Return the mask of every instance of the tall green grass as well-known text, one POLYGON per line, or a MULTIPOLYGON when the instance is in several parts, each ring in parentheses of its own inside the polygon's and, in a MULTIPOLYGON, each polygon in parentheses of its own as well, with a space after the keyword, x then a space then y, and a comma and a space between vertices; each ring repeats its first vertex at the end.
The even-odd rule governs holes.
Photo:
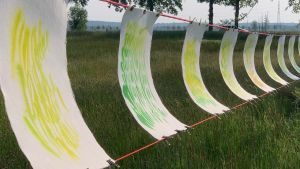
MULTIPOLYGON (((290 93, 296 84, 230 113, 191 130, 191 135, 183 133, 168 141, 172 144, 162 143, 125 160, 120 163, 123 169, 158 169, 162 168, 183 169, 212 168, 279 168, 300 168, 300 114, 297 103, 299 99, 290 93)), ((117 57, 119 38, 119 33, 85 33, 69 33, 68 38, 68 69, 76 99, 86 122, 101 146, 114 158, 118 157, 155 140, 137 124, 127 108, 121 94, 117 76, 117 57)), ((156 88, 163 102, 173 115, 186 124, 190 124, 210 116, 196 106, 190 98, 184 86, 181 70, 181 49, 183 44, 184 32, 156 32, 153 39, 151 67, 156 88)), ((218 64, 218 54, 222 36, 222 32, 206 33, 204 41, 202 45, 200 62, 202 74, 210 92, 221 102, 231 107, 243 101, 229 91, 222 79, 218 64)), ((0 169, 23 169, 30 168, 29 163, 20 150, 10 126, 5 111, 2 97, 0 103, 0 169)), ((235 72, 243 87, 253 94, 262 94, 262 91, 255 87, 247 76, 243 63, 242 54, 246 36, 242 35, 239 39, 235 50, 234 63, 235 72)), ((256 63, 259 74, 265 82, 276 87, 281 86, 269 78, 263 68, 262 55, 264 39, 260 38, 256 54, 256 63)), ((273 62, 279 74, 283 76, 278 67, 276 56, 276 38, 272 47, 273 62)), ((299 61, 299 54, 296 59, 299 61)))

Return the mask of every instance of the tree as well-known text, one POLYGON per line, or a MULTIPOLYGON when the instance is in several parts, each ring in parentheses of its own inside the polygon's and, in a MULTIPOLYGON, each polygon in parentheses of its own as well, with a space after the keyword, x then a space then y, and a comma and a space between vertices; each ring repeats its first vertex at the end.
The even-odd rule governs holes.
POLYGON ((70 3, 71 2, 77 3, 75 4, 80 4, 82 6, 86 6, 89 0, 66 0, 70 3))
POLYGON ((289 0, 288 3, 289 6, 287 7, 290 8, 290 6, 293 10, 293 12, 298 13, 300 12, 300 1, 298 0, 289 0))
MULTIPOLYGON (((151 11, 164 12, 173 14, 177 15, 179 10, 182 10, 182 0, 113 0, 113 1, 125 4, 132 4, 136 5, 140 7, 143 7, 151 11)), ((121 11, 121 8, 117 7, 116 6, 116 11, 121 11)))
POLYGON ((78 3, 76 3, 74 7, 73 5, 70 9, 69 16, 69 23, 71 30, 81 31, 86 30, 87 27, 86 24, 88 21, 87 19, 88 15, 87 11, 78 3))
MULTIPOLYGON (((292 8, 293 12, 298 13, 300 12, 300 1, 298 0, 288 0, 288 7, 287 6, 286 10, 289 8, 292 8)), ((275 0, 270 0, 273 1, 275 0)))
POLYGON ((249 7, 253 8, 258 2, 258 0, 224 0, 223 3, 224 5, 229 6, 233 6, 235 9, 235 16, 234 20, 235 22, 235 26, 237 29, 239 25, 239 21, 242 20, 248 16, 248 15, 251 11, 251 9, 248 13, 244 14, 240 14, 240 9, 247 7, 249 7))
MULTIPOLYGON (((214 6, 212 5, 217 4, 221 4, 222 0, 196 0, 201 3, 205 2, 209 3, 209 16, 208 14, 209 18, 209 24, 213 24, 214 22, 213 23, 214 13, 214 6)), ((209 31, 212 31, 213 29, 213 27, 209 27, 209 31)))

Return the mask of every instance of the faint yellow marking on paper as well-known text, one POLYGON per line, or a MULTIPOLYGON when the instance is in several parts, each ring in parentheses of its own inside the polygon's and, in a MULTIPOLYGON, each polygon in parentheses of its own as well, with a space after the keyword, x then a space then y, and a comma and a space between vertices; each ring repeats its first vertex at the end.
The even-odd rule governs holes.
POLYGON ((46 74, 43 69, 42 65, 46 55, 49 39, 48 32, 43 31, 41 19, 34 27, 28 26, 25 22, 24 14, 22 10, 18 10, 16 15, 15 15, 11 29, 11 58, 10 58, 12 74, 13 79, 17 79, 20 85, 25 107, 25 112, 23 116, 23 120, 30 131, 45 149, 55 156, 59 158, 64 154, 66 154, 73 159, 78 159, 79 136, 76 130, 69 125, 62 117, 62 113, 69 111, 58 88, 51 76, 46 74))
POLYGON ((206 105, 210 105, 215 106, 214 102, 211 100, 210 96, 207 92, 204 84, 200 78, 197 74, 196 69, 197 64, 199 64, 199 62, 197 59, 196 47, 197 41, 195 39, 187 41, 186 50, 184 55, 184 59, 185 71, 184 73, 186 77, 186 81, 190 89, 192 94, 195 98, 199 104, 206 105))

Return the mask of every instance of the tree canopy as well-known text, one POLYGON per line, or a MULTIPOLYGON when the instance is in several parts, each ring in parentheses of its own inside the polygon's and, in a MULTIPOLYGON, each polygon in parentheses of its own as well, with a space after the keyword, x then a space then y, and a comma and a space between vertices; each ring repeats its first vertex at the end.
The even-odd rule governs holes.
POLYGON ((298 0, 289 0, 288 2, 289 8, 290 6, 293 10, 293 12, 298 13, 300 12, 300 1, 298 0))
POLYGON ((77 4, 79 4, 83 6, 87 5, 87 4, 89 0, 69 0, 69 2, 73 2, 77 4))
MULTIPOLYGON (((132 3, 134 5, 145 8, 151 11, 162 12, 164 12, 177 15, 179 10, 182 10, 182 0, 114 0, 112 1, 119 2, 124 4, 128 4, 132 3)), ((121 8, 116 8, 117 10, 121 8)))
POLYGON ((69 25, 71 29, 72 30, 81 31, 86 30, 86 23, 89 21, 87 20, 88 14, 87 12, 80 4, 76 3, 74 7, 73 5, 70 9, 69 16, 69 25))
POLYGON ((233 6, 235 7, 237 3, 238 1, 239 3, 240 8, 248 7, 252 7, 256 5, 258 2, 258 0, 223 0, 223 4, 229 6, 233 6))
POLYGON ((207 2, 205 3, 219 4, 223 4, 221 3, 225 0, 196 0, 201 3, 207 2))
MULTIPOLYGON (((213 24, 213 19, 214 15, 213 10, 213 5, 216 4, 228 6, 233 6, 235 9, 235 16, 234 21, 235 23, 235 27, 238 27, 238 24, 240 20, 242 20, 247 17, 249 13, 244 13, 240 14, 240 9, 243 8, 247 7, 251 7, 253 8, 258 2, 258 0, 196 0, 201 3, 204 2, 210 3, 209 4, 209 23, 212 24, 213 24)), ((250 11, 251 13, 251 10, 250 11)))
POLYGON ((235 20, 234 18, 235 23, 235 27, 238 27, 239 23, 239 21, 245 18, 249 14, 240 14, 240 9, 243 8, 247 7, 251 7, 253 8, 258 2, 258 0, 223 0, 223 4, 227 6, 233 6, 235 9, 235 20))

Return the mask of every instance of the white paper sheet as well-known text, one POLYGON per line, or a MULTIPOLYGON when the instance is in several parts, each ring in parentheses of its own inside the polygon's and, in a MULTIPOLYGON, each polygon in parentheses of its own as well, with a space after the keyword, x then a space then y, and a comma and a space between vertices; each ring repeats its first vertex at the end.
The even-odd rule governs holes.
POLYGON ((255 51, 259 35, 254 33, 253 34, 249 34, 246 41, 244 49, 244 56, 243 54, 244 60, 244 64, 248 75, 254 84, 259 88, 265 92, 270 92, 274 90, 276 90, 275 89, 266 84, 259 76, 257 73, 255 66, 255 51))
POLYGON ((286 36, 284 35, 280 37, 278 43, 278 47, 277 54, 279 65, 284 74, 288 77, 293 80, 297 80, 300 78, 296 76, 289 71, 286 65, 285 61, 284 52, 285 42, 285 38, 286 36))
POLYGON ((287 85, 288 83, 277 74, 274 69, 272 64, 271 57, 271 51, 270 51, 273 38, 273 35, 270 35, 266 37, 264 49, 263 58, 263 63, 266 71, 269 76, 275 81, 283 85, 287 85))
POLYGON ((177 130, 180 131, 186 130, 186 125, 180 122, 174 117, 169 112, 163 104, 158 95, 155 89, 152 77, 150 63, 150 53, 153 29, 153 26, 158 17, 157 13, 149 12, 145 12, 141 9, 134 8, 132 11, 128 9, 123 16, 120 41, 118 67, 118 74, 123 96, 128 107, 132 114, 140 125, 154 137, 158 139, 175 134, 177 130))
POLYGON ((300 68, 297 64, 295 60, 294 49, 295 44, 296 36, 291 36, 289 40, 289 41, 288 51, 289 59, 294 69, 299 73, 300 73, 300 68))
POLYGON ((207 28, 207 26, 201 24, 194 22, 188 26, 184 43, 182 57, 182 66, 183 74, 185 85, 190 96, 196 104, 204 110, 212 114, 221 114, 230 109, 220 103, 210 94, 205 85, 202 78, 201 73, 199 62, 200 60, 200 50, 204 32, 207 28))
POLYGON ((298 48, 297 46, 298 52, 298 56, 300 56, 300 36, 296 39, 298 39, 298 48))
POLYGON ((64 0, 0 0, 0 82, 5 101, 5 105, 8 116, 20 147, 30 162, 33 168, 38 169, 95 169, 107 167, 108 163, 106 161, 111 159, 98 144, 94 137, 86 125, 78 108, 75 101, 67 72, 66 45, 67 13, 67 8, 64 0))
POLYGON ((226 84, 234 94, 242 99, 247 101, 253 99, 258 97, 249 93, 244 89, 241 86, 237 80, 234 73, 233 64, 233 56, 234 48, 236 44, 238 35, 238 30, 235 30, 231 29, 227 31, 226 31, 223 37, 220 50, 220 56, 219 60, 220 68, 223 78, 226 84))

